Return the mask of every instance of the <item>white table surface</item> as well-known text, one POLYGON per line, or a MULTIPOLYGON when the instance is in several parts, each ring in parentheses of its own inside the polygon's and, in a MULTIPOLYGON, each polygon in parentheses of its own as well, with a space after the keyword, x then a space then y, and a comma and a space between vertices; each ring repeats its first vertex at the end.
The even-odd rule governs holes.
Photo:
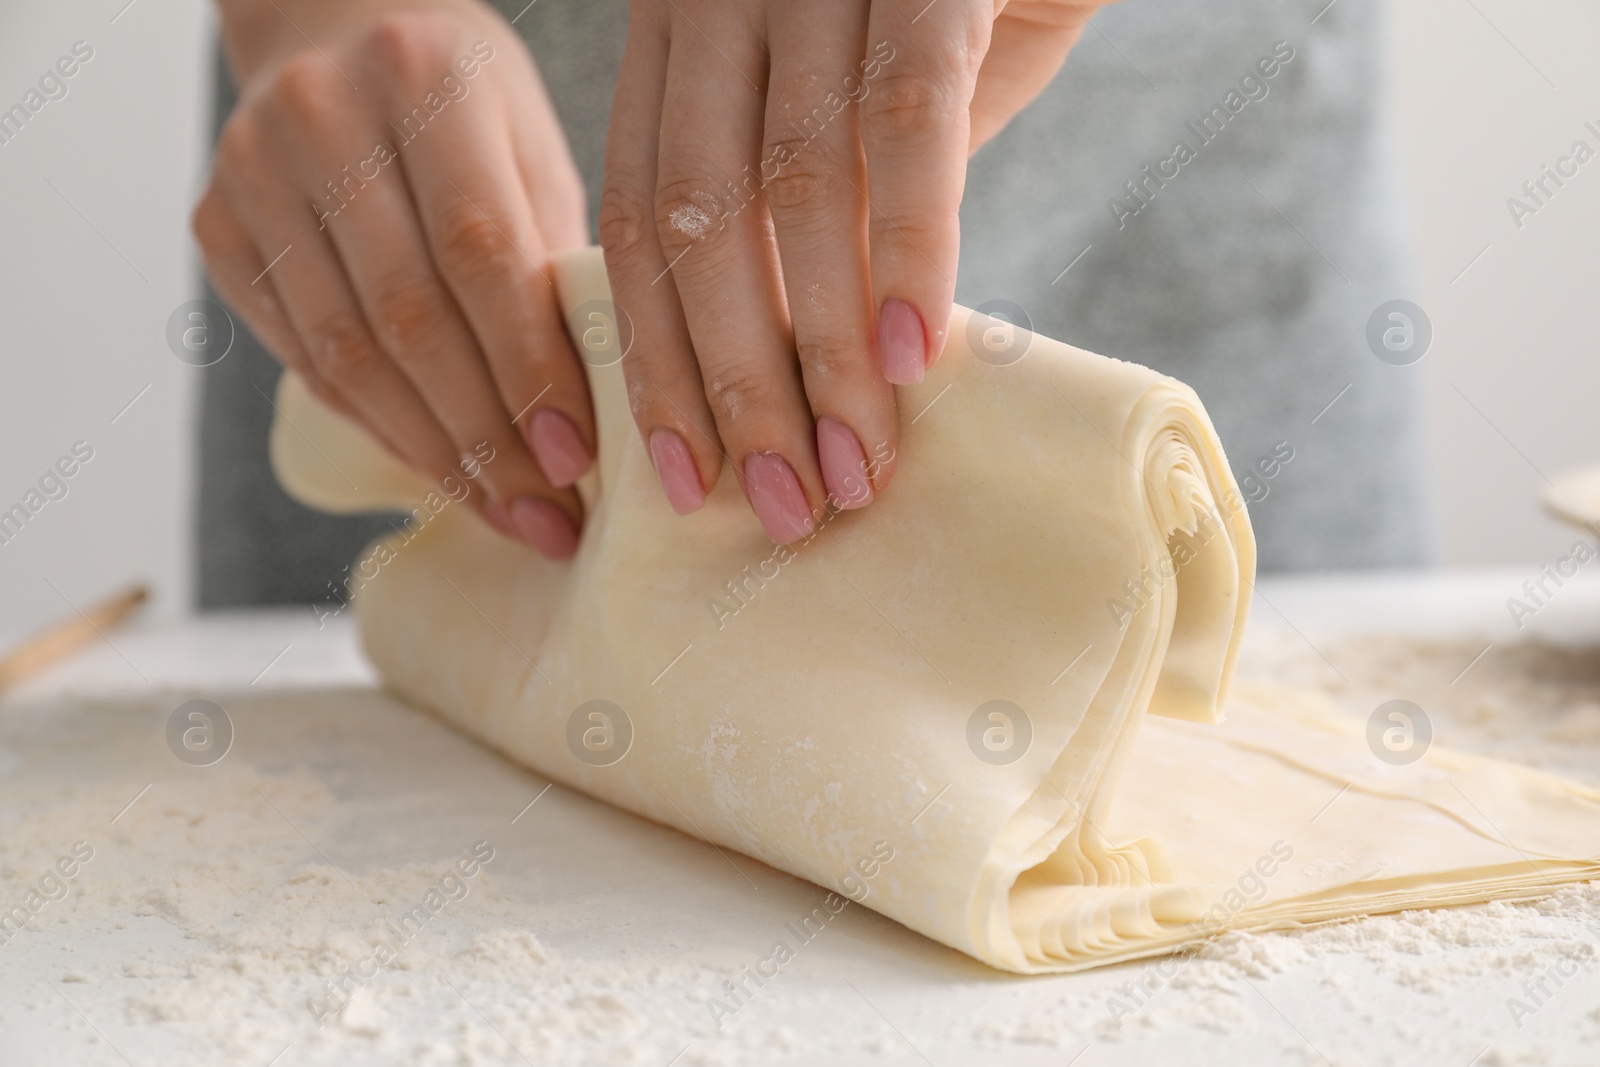
MULTIPOLYGON (((265 693, 305 699, 306 723, 241 715, 233 761, 269 775, 289 766, 323 780, 348 811, 314 848, 355 877, 382 867, 446 861, 477 836, 493 838, 497 884, 541 940, 586 975, 631 974, 667 959, 730 973, 761 956, 785 924, 812 909, 822 891, 743 856, 723 857, 711 847, 556 786, 524 812, 547 782, 385 697, 361 694, 374 683, 346 616, 321 629, 304 609, 217 615, 175 624, 130 626, 24 684, 0 702, 7 740, 0 750, 0 782, 29 766, 86 780, 113 774, 117 756, 46 708, 110 700, 172 701, 172 694, 265 693)), ((1502 967, 1507 946, 1432 946, 1427 951, 1488 960, 1477 975, 1436 988, 1359 952, 1321 954, 1201 982, 1174 981, 1158 994, 1169 1001, 1129 1026, 1109 1027, 1108 1000, 1139 966, 1037 980, 1000 975, 860 907, 851 907, 723 1032, 710 1028, 704 998, 717 992, 709 976, 702 987, 633 1014, 651 1024, 628 1038, 628 1063, 715 1063, 1144 1064, 1503 1064, 1600 1062, 1600 966, 1573 979, 1561 998, 1517 1028, 1505 1009, 1523 976, 1502 967), (1205 1018, 1221 997, 1230 1006, 1225 1024, 1205 1018)), ((181 950, 184 930, 159 917, 113 932, 101 924, 50 923, 0 947, 0 1063, 153 1064, 240 1062, 192 1028, 129 1019, 119 1000, 134 982, 109 966, 136 941, 181 950), (94 981, 59 985, 66 959, 94 981)), ((1263 580, 1251 626, 1317 647, 1344 634, 1377 632, 1476 637, 1501 644, 1532 635, 1568 642, 1600 642, 1600 574, 1572 581, 1518 633, 1504 604, 1532 571, 1376 574, 1263 580)), ((404 1062, 404 1046, 353 1042, 337 1049, 302 1038, 310 1019, 286 1007, 281 1025, 258 1046, 283 1045, 279 1067, 305 1062, 404 1062)), ((567 1035, 553 1059, 480 1040, 460 1062, 622 1062, 610 1035, 567 1035)), ((460 1006, 405 1019, 411 1033, 438 1026, 442 1046, 472 1020, 460 1006)), ((148 804, 157 804, 163 779, 154 771, 148 804)), ((617 982, 624 1001, 637 981, 617 982)))

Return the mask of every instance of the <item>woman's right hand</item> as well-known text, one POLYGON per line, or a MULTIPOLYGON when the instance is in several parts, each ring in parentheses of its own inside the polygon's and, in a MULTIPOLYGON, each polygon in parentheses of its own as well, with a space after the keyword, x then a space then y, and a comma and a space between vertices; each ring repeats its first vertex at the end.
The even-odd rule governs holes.
POLYGON ((552 253, 585 245, 584 193, 555 114, 527 51, 508 24, 474 0, 328 3, 324 0, 222 0, 224 40, 241 99, 221 133, 209 184, 194 213, 193 228, 214 285, 270 349, 323 401, 360 424, 400 460, 436 484, 477 486, 465 499, 498 530, 560 560, 574 553, 583 510, 572 485, 593 463, 595 431, 584 371, 567 336, 547 265, 552 253))

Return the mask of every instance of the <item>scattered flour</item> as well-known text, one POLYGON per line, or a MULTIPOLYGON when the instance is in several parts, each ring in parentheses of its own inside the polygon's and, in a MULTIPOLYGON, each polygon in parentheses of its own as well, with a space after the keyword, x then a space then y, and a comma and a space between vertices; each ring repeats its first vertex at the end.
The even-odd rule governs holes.
MULTIPOLYGON (((440 913, 318 1027, 308 1002, 389 934, 390 922, 423 899, 474 842, 469 833, 433 863, 336 867, 315 843, 335 839, 350 802, 333 791, 337 774, 292 764, 268 771, 233 758, 205 771, 173 770, 169 754, 148 752, 147 728, 122 706, 0 715, 0 757, 27 747, 29 759, 0 761, 0 879, 7 892, 32 882, 76 840, 96 849, 64 899, 50 903, 0 953, 0 1030, 37 1011, 61 1034, 57 1061, 73 1060, 101 1032, 136 1062, 230 1062, 291 1067, 309 1064, 640 1064, 646 1067, 878 1059, 903 1062, 905 1031, 925 1049, 1046 1050, 1063 1062, 1086 1044, 1143 1042, 1177 1030, 1236 1036, 1262 1030, 1260 991, 1285 974, 1313 974, 1329 1011, 1349 1014, 1382 1034, 1439 1052, 1437 1024, 1425 1010, 1397 1016, 1374 1007, 1372 982, 1421 1004, 1448 1004, 1488 982, 1496 1012, 1522 981, 1569 957, 1589 931, 1600 945, 1600 884, 1568 886, 1537 902, 1407 912, 1282 933, 1228 934, 1186 956, 1025 983, 996 976, 950 980, 945 991, 968 982, 982 1011, 942 1010, 834 1030, 796 1030, 796 1020, 838 1016, 842 982, 784 985, 782 1019, 745 1017, 718 1033, 705 1006, 734 966, 687 948, 631 947, 627 927, 598 907, 588 916, 541 906, 491 860, 440 913), (1138 1010, 1118 1016, 1107 1004, 1142 981, 1138 1010)), ((1600 781, 1600 650, 1529 644, 1494 648, 1463 674, 1482 643, 1361 638, 1310 649, 1300 638, 1252 635, 1238 673, 1246 680, 1319 687, 1355 716, 1399 695, 1418 702, 1433 719, 1436 742, 1515 759, 1588 781, 1600 781)), ((1539 1054, 1494 1046, 1477 1060, 1478 1067, 1540 1062, 1539 1054)), ((1588 1043, 1600 1042, 1600 1007, 1580 1015, 1588 1043)), ((1322 1062, 1291 1043, 1280 1062, 1322 1062)))
MULTIPOLYGON (((325 839, 335 799, 316 783, 260 776, 242 767, 202 783, 162 782, 111 827, 107 821, 134 792, 125 786, 67 790, 2 828, 0 868, 8 883, 47 862, 66 840, 94 838, 97 850, 66 899, 56 902, 0 953, 0 980, 19 961, 56 984, 113 985, 125 991, 119 1005, 98 1005, 119 1015, 123 1024, 151 1024, 199 1038, 234 1062, 264 1064, 288 1045, 299 1051, 288 1063, 361 1061, 362 1050, 410 1063, 488 1064, 538 1062, 626 1062, 641 1052, 639 1038, 656 1031, 643 1047, 661 1050, 695 1018, 687 994, 710 983, 713 971, 696 965, 660 966, 634 973, 559 958, 530 928, 540 916, 501 894, 491 860, 475 878, 458 880, 467 888, 364 984, 351 983, 336 1015, 319 1026, 310 1002, 393 932, 384 925, 418 903, 451 871, 451 861, 345 873, 317 858, 307 840, 325 839), (69 934, 98 945, 91 961, 51 967, 37 950, 69 934)), ((31 1008, 59 1009, 55 993, 41 984, 25 989, 31 1008)), ((72 1002, 90 1013, 87 997, 72 994, 72 1002)))
POLYGON ((1424 640, 1378 636, 1353 637, 1320 645, 1320 654, 1295 633, 1250 631, 1238 671, 1241 680, 1305 686, 1326 692, 1351 714, 1364 719, 1382 702, 1399 696, 1416 702, 1431 717, 1435 743, 1531 765, 1582 781, 1600 784, 1600 648, 1533 642, 1491 646, 1485 641, 1424 640))
MULTIPOLYGON (((19 760, 0 776, 0 884, 7 893, 34 881, 76 840, 95 848, 65 897, 50 903, 0 950, 0 1033, 19 1015, 44 1014, 64 1037, 51 1062, 74 1061, 103 1034, 135 1063, 346 1064, 631 1064, 693 1067, 740 1064, 796 1046, 793 1030, 753 1021, 717 1032, 705 1003, 730 972, 724 959, 709 963, 682 949, 648 952, 629 947, 626 925, 599 911, 587 920, 590 950, 558 951, 545 940, 545 929, 560 923, 555 938, 575 935, 572 908, 540 907, 487 861, 413 938, 400 943, 392 924, 436 889, 474 842, 468 835, 435 862, 389 867, 331 863, 320 844, 343 839, 350 800, 331 791, 327 778, 302 769, 271 774, 231 757, 201 771, 179 766, 122 707, 13 712, 0 719, 0 752, 19 749, 28 714, 59 718, 35 762, 19 760), (319 1017, 313 1005, 382 941, 399 944, 397 955, 360 982, 346 979, 332 1013, 319 1017)), ((894 1036, 874 1025, 834 1048, 850 1051, 894 1036)), ((330 743, 310 726, 301 731, 308 745, 330 743)))

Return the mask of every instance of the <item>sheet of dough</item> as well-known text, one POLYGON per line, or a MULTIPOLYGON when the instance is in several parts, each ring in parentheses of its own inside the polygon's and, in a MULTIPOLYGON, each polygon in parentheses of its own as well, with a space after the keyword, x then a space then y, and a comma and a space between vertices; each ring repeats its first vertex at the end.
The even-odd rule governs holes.
MULTIPOLYGON (((1600 793, 1522 768, 1433 749, 1418 764, 1392 768, 1370 755, 1362 731, 1303 693, 1238 696, 1218 724, 1254 574, 1254 538, 1214 430, 1192 390, 1153 371, 1025 334, 1026 356, 1002 366, 984 340, 1017 343, 1005 326, 957 307, 944 354, 920 385, 898 389, 904 426, 897 479, 870 508, 831 517, 791 555, 769 544, 727 469, 702 512, 680 519, 668 507, 628 413, 620 364, 588 367, 600 430, 600 462, 581 486, 589 514, 577 559, 556 565, 487 531, 458 505, 419 514, 420 532, 390 538, 356 570, 372 574, 355 598, 365 646, 389 687, 517 760, 566 785, 857 898, 906 925, 999 968, 1026 973, 1066 971, 1168 951, 1225 929, 1315 922, 1358 913, 1537 893, 1600 872, 1600 793), (575 710, 593 699, 614 702, 632 723, 631 747, 606 767, 579 760, 567 737, 575 710), (1001 699, 1023 710, 1033 736, 1010 764, 979 759, 968 727, 979 707, 1001 699)), ((271 450, 283 486, 310 505, 338 511, 417 506, 430 490, 285 376, 271 450)), ((614 331, 588 329, 609 292, 598 251, 559 259, 555 277, 574 337, 587 337, 598 365, 617 357, 614 331)))
POLYGON ((1547 509, 1558 517, 1593 532, 1600 532, 1600 463, 1593 463, 1558 473, 1542 494, 1547 509))

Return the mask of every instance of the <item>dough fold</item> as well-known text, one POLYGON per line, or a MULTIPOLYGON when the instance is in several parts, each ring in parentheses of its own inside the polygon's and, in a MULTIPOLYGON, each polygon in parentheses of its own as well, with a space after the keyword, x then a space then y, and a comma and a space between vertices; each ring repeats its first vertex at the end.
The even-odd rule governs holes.
POLYGON ((1169 951, 1229 928, 1292 925, 1381 910, 1539 893, 1600 870, 1600 793, 1525 769, 1435 749, 1406 767, 1376 760, 1361 730, 1307 693, 1240 694, 1219 718, 1245 622, 1256 552, 1247 514, 1212 426, 1192 389, 1146 368, 1090 354, 957 307, 944 354, 919 385, 898 390, 903 429, 895 481, 865 510, 822 514, 812 537, 781 549, 768 542, 727 469, 700 512, 680 519, 667 505, 629 413, 619 357, 623 338, 597 249, 558 258, 554 274, 572 334, 583 342, 599 427, 599 463, 580 485, 588 517, 576 560, 555 565, 489 531, 452 498, 471 481, 430 488, 284 375, 271 447, 280 482, 300 501, 329 511, 408 509, 411 523, 362 554, 350 572, 365 648, 388 686, 512 758, 563 784, 830 888, 993 966, 1021 973, 1065 971, 1169 951))

